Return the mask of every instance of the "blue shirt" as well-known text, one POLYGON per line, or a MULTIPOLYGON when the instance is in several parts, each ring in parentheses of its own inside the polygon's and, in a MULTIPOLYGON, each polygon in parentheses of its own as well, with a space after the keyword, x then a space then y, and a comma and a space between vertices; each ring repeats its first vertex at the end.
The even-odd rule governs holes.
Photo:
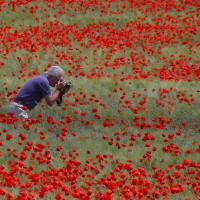
POLYGON ((48 82, 47 77, 43 74, 39 76, 37 76, 27 81, 18 92, 14 99, 21 102, 25 105, 30 109, 32 109, 45 97, 51 94, 49 80, 48 82))

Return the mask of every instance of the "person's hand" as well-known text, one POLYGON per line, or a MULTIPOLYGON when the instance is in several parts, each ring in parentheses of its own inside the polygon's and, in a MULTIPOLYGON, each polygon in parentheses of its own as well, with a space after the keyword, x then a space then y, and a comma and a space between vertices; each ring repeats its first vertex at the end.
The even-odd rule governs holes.
POLYGON ((63 81, 59 81, 57 85, 57 89, 61 90, 65 89, 65 85, 67 84, 65 80, 61 80, 63 81))

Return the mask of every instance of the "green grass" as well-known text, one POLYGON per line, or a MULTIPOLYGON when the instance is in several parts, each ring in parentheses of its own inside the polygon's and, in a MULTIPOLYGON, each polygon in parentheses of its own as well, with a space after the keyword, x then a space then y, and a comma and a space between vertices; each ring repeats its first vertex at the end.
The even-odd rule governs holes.
MULTIPOLYGON (((200 135, 198 129, 200 125, 198 120, 200 115, 199 108, 199 82, 192 78, 191 82, 173 80, 169 81, 162 81, 152 75, 146 79, 135 79, 121 80, 122 77, 134 74, 132 67, 137 67, 145 73, 162 68, 164 64, 171 70, 170 61, 183 60, 186 65, 194 64, 198 70, 198 35, 183 33, 182 39, 175 35, 174 36, 178 43, 157 42, 152 36, 158 36, 156 32, 143 29, 141 32, 128 27, 137 22, 141 26, 145 24, 154 25, 158 24, 155 20, 160 19, 160 23, 164 23, 167 15, 172 16, 172 20, 165 22, 169 25, 185 27, 181 21, 191 15, 187 12, 194 9, 194 6, 178 12, 173 8, 163 15, 163 11, 144 13, 145 8, 135 7, 131 9, 127 6, 122 14, 111 14, 111 9, 120 12, 122 3, 112 3, 109 8, 105 2, 107 13, 101 13, 100 7, 94 7, 94 12, 91 8, 77 7, 78 3, 64 9, 57 5, 48 6, 44 3, 38 3, 38 9, 34 14, 30 14, 29 10, 31 6, 36 6, 35 1, 23 6, 16 7, 16 11, 12 11, 11 7, 6 7, 0 13, 1 27, 11 26, 10 30, 0 32, 5 39, 16 30, 21 34, 27 31, 31 34, 28 28, 37 26, 41 29, 40 33, 48 32, 52 22, 56 24, 60 35, 56 37, 65 36, 72 41, 67 45, 55 45, 54 36, 45 39, 48 45, 44 48, 39 46, 37 52, 31 52, 27 49, 15 46, 23 38, 18 38, 13 42, 7 42, 8 48, 0 44, 0 62, 5 63, 0 69, 1 74, 0 85, 0 115, 5 114, 5 118, 1 117, 0 128, 2 145, 0 150, 3 154, 0 158, 0 166, 4 165, 8 172, 11 167, 11 162, 21 162, 19 158, 15 158, 9 149, 10 147, 19 157, 30 140, 33 146, 40 144, 45 145, 45 149, 40 153, 33 150, 26 151, 27 158, 24 162, 25 167, 33 166, 33 173, 46 173, 50 167, 57 169, 62 169, 70 159, 80 161, 80 171, 87 165, 88 160, 93 160, 90 164, 99 169, 99 173, 95 174, 91 181, 99 180, 110 175, 119 163, 124 164, 131 160, 132 169, 144 168, 149 175, 148 180, 154 182, 152 166, 156 166, 158 170, 165 170, 169 165, 174 164, 170 172, 165 171, 165 176, 172 174, 185 158, 189 158, 191 162, 198 163, 198 152, 194 152, 199 146, 200 135), (17 87, 24 84, 28 78, 28 72, 38 69, 38 74, 42 73, 47 66, 57 64, 64 68, 66 80, 73 82, 74 86, 65 97, 61 107, 54 106, 48 107, 42 103, 29 113, 32 119, 38 119, 38 114, 42 112, 43 116, 40 121, 29 125, 29 130, 24 127, 25 122, 18 121, 14 123, 6 122, 8 109, 14 94, 9 97, 9 92, 17 92, 17 87), (70 30, 67 34, 61 27, 65 25, 70 25, 80 33, 83 29, 91 26, 92 32, 83 34, 83 40, 78 41, 70 30), (98 35, 104 38, 114 36, 116 43, 106 47, 99 41, 88 47, 82 44, 89 44, 91 38, 95 39, 98 35), (38 164, 37 159, 31 161, 31 154, 36 152, 36 157, 41 155, 45 150, 49 151, 52 158, 50 164, 38 164), (125 46, 123 42, 127 37, 122 34, 124 28, 129 31, 129 36, 135 35, 133 48, 125 46), (174 155, 173 152, 164 153, 161 149, 173 143, 179 150, 179 156, 174 155), (154 127, 161 117, 165 120, 163 129, 154 127), (57 135, 61 135, 63 126, 68 128, 67 134, 62 141, 57 135), (105 74, 100 77, 87 78, 93 71, 98 74, 98 70, 105 74), (179 94, 190 100, 191 106, 186 102, 180 102, 177 96, 179 94), (146 133, 155 136, 154 140, 142 141, 146 133), (27 138, 19 146, 19 133, 23 133, 27 138), (99 168, 100 162, 96 155, 107 157, 102 162, 105 167, 99 168), (101 118, 97 120, 91 110, 96 107, 101 118), (145 159, 141 160, 147 151, 151 151, 151 159, 145 159), (118 64, 114 62, 124 56, 126 64, 118 64), (168 134, 174 134, 174 138, 165 143, 163 138, 168 138, 168 134), (133 121, 134 117, 139 117, 139 125, 134 125, 133 121), (146 124, 152 124, 152 127, 142 127, 144 116, 146 124), (12 134, 13 139, 6 141, 6 133, 12 134), (193 46, 181 44, 185 39, 189 41, 193 46), (135 134, 135 140, 131 146, 130 135, 135 134), (71 116, 72 122, 68 124, 65 120, 67 116, 71 116), (60 158, 61 152, 66 154, 66 161, 60 158), (105 126, 106 119, 109 123, 114 122, 113 126, 105 126), (40 139, 40 132, 44 132, 45 140, 40 139), (47 117, 52 117, 53 123, 47 123, 47 117), (152 48, 155 52, 149 55, 148 48, 152 48), (78 76, 80 72, 85 72, 85 77, 78 76), (67 76, 68 70, 72 70, 72 76, 67 76), (63 146, 60 152, 56 150, 57 146, 63 146), (176 135, 179 129, 182 133, 181 137, 176 135), (187 154, 185 150, 192 150, 192 154, 187 154), (143 66, 141 60, 146 62, 148 66, 143 66), (172 119, 172 123, 166 124, 168 119, 172 119), (148 141, 151 147, 144 147, 148 141), (81 112, 87 112, 85 116, 81 116, 81 112), (24 64, 27 69, 21 72, 24 64), (60 59, 63 54, 67 59, 60 59), (110 141, 114 141, 112 145, 108 145, 110 141), (144 97, 147 101, 142 104, 144 97), (106 135, 108 139, 101 139, 106 135), (157 147, 156 152, 151 149, 157 147), (181 124, 186 121, 185 127, 181 124), (24 78, 19 77, 24 73, 24 78), (63 14, 57 13, 63 10, 63 14), (138 110, 133 112, 131 108, 138 110), (81 64, 82 68, 77 69, 81 64), (178 20, 173 22, 173 18, 178 20), (48 24, 46 28, 44 22, 48 24), (115 34, 110 33, 115 30, 115 34), (161 94, 165 90, 169 91, 161 94), (153 117, 157 121, 152 121, 153 117), (75 114, 76 109, 79 113, 75 114), (111 77, 107 77, 110 73, 111 77), (110 159, 108 155, 112 155, 110 159)), ((187 198, 194 199, 193 192, 190 185, 188 186, 182 181, 185 187, 185 191, 179 194, 167 195, 170 200, 187 198)), ((5 187, 6 191, 10 191, 14 196, 18 196, 19 187, 5 187)), ((22 184, 27 181, 27 175, 21 171, 17 174, 22 184)), ((51 200, 60 189, 56 190, 52 193, 48 192, 44 198, 51 200)), ((77 187, 81 186, 86 179, 80 175, 77 179, 77 187)), ((99 187, 104 191, 108 190, 103 185, 91 185, 94 192, 99 187)), ((181 176, 185 176, 190 167, 180 170, 181 176)), ((177 32, 166 29, 166 34, 172 36, 177 32)), ((112 198, 119 199, 119 194, 115 191, 112 198)), ((29 190, 33 191, 42 187, 37 185, 29 190)), ((36 41, 35 35, 28 40, 36 41)), ((90 169, 85 174, 94 174, 90 169)), ((192 25, 196 26, 195 20, 192 25)), ((128 172, 124 170, 129 178, 128 172)))

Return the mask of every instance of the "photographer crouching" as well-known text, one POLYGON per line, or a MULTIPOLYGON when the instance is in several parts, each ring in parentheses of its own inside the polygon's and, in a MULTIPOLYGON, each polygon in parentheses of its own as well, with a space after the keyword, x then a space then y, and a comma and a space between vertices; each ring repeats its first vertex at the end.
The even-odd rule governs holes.
POLYGON ((52 106, 57 100, 57 105, 61 105, 62 101, 62 95, 69 91, 70 87, 73 85, 60 78, 64 75, 64 71, 58 66, 51 66, 45 73, 38 76, 34 77, 26 82, 25 83, 18 92, 14 98, 9 108, 9 112, 15 114, 13 115, 17 118, 22 118, 27 119, 29 118, 28 113, 31 110, 44 98, 48 106, 52 106), (55 91, 51 94, 50 87, 54 87, 57 86, 55 91))

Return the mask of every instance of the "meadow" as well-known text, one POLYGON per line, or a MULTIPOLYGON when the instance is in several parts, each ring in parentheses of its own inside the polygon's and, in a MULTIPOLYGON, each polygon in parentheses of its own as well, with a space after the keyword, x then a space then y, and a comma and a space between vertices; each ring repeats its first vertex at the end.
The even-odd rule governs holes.
POLYGON ((200 39, 200 3, 196 0, 176 0, 172 1, 136 0, 30 0, 0 0, 0 144, 0 199, 9 200, 76 200, 189 200, 200 199, 200 102, 199 98, 200 88, 200 39), (59 65, 65 72, 64 79, 73 83, 73 87, 65 95, 61 106, 54 105, 49 108, 43 100, 35 109, 30 111, 30 120, 25 120, 14 118, 12 113, 8 113, 9 106, 20 87, 29 79, 43 73, 52 65, 59 65))

